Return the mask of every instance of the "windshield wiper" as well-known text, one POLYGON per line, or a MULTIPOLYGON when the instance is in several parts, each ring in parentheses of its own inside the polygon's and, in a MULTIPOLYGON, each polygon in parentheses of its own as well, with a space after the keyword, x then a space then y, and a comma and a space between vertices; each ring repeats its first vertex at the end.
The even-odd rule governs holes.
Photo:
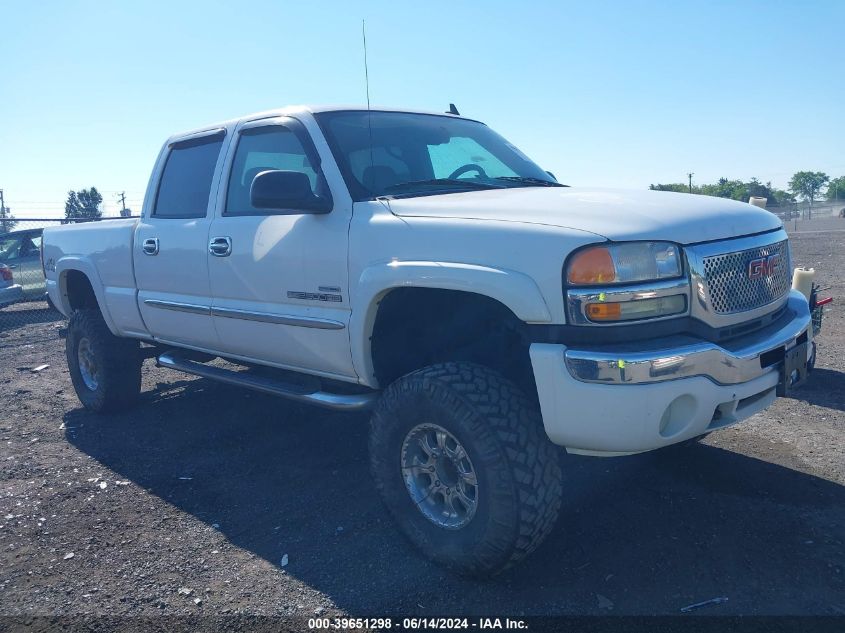
POLYGON ((565 187, 569 186, 553 181, 544 180, 539 178, 523 176, 501 176, 494 179, 499 180, 522 183, 535 186, 558 187, 565 187))
POLYGON ((398 192, 405 189, 420 186, 437 186, 466 187, 474 189, 489 189, 500 188, 503 186, 493 183, 485 183, 467 180, 444 178, 431 179, 412 181, 394 184, 384 188, 385 193, 393 191, 398 192))

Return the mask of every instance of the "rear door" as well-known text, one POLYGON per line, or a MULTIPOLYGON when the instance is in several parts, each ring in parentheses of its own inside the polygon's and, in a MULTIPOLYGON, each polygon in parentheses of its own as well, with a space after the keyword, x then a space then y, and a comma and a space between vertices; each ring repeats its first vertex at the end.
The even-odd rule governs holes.
POLYGON ((157 340, 210 350, 217 349, 218 339, 210 314, 211 298, 208 268, 208 237, 225 141, 226 129, 216 129, 173 141, 165 150, 160 160, 165 166, 158 170, 159 178, 148 191, 149 202, 136 229, 134 248, 135 273, 140 311, 147 328, 157 340))
POLYGON ((243 123, 233 139, 223 176, 217 212, 209 238, 213 242, 230 245, 208 259, 213 302, 213 319, 220 338, 221 351, 227 355, 322 375, 344 377, 354 376, 347 327, 350 314, 347 265, 348 231, 352 210, 351 201, 336 187, 333 210, 326 214, 314 214, 294 209, 271 211, 252 207, 249 190, 256 175, 264 170, 290 170, 306 174, 315 193, 328 194, 330 186, 311 136, 300 121, 286 116, 243 123))

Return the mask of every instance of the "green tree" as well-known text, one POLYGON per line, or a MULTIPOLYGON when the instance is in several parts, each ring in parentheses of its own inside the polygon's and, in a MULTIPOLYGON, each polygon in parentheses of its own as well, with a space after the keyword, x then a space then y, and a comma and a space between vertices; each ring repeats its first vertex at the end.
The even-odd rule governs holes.
MULTIPOLYGON (((795 203, 795 196, 789 192, 772 187, 771 182, 762 183, 756 177, 747 182, 735 179, 721 178, 718 182, 710 184, 693 185, 693 193, 737 200, 747 202, 751 196, 767 198, 767 206, 788 206, 795 203)), ((658 191, 671 191, 685 193, 689 192, 689 184, 679 183, 669 184, 651 184, 648 189, 658 191)), ((845 184, 843 184, 843 199, 845 199, 845 184)))
POLYGON ((795 195, 803 198, 809 202, 809 217, 812 218, 812 212, 813 202, 821 190, 830 180, 829 176, 822 172, 801 171, 795 173, 789 183, 789 188, 795 195))
POLYGON ((841 177, 830 180, 826 194, 828 200, 832 201, 836 200, 845 202, 845 176, 841 176, 841 177))
POLYGON ((775 206, 784 206, 788 205, 795 204, 795 196, 790 192, 774 188, 771 191, 774 202, 772 204, 775 206))
POLYGON ((0 207, 0 233, 5 233, 11 231, 18 223, 18 221, 14 219, 9 208, 4 206, 5 207, 0 207))
MULTIPOLYGON (((687 184, 677 183, 671 184, 651 184, 649 187, 650 190, 659 191, 668 191, 684 193, 689 193, 689 187, 687 184)), ((695 186, 692 190, 695 191, 695 186)))
POLYGON ((701 185, 699 189, 701 194, 743 201, 747 201, 749 196, 748 192, 748 188, 745 183, 739 180, 730 180, 726 178, 720 178, 716 184, 701 185))
POLYGON ((83 189, 79 191, 70 191, 65 205, 65 216, 66 220, 75 220, 98 219, 102 217, 100 206, 103 200, 102 196, 94 186, 89 189, 83 189))

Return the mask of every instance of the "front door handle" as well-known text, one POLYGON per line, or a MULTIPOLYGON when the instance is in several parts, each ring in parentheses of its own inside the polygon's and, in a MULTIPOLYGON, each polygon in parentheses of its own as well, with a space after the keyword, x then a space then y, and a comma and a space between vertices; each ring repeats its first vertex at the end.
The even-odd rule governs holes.
POLYGON ((7 266, 10 269, 17 269, 18 267, 19 266, 15 264, 11 264, 7 266))
POLYGON ((142 247, 144 254, 151 256, 156 256, 159 252, 159 238, 148 238, 144 240, 142 247))
POLYGON ((220 237, 212 237, 209 243, 209 253, 214 256, 219 257, 225 257, 230 255, 232 251, 232 241, 230 237, 222 236, 220 237))

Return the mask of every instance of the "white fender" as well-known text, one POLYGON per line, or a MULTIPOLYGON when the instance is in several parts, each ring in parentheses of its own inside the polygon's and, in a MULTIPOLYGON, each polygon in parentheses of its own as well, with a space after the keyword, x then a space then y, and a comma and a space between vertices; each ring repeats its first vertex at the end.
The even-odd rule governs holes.
POLYGON ((69 317, 71 310, 67 295, 67 272, 74 270, 78 271, 86 275, 92 287, 105 322, 111 332, 116 335, 120 335, 110 314, 104 293, 104 286, 97 270, 93 263, 87 258, 76 256, 63 256, 55 263, 55 275, 58 282, 58 297, 51 297, 62 313, 69 317))
POLYGON ((371 355, 371 337, 379 303, 386 294, 395 288, 408 287, 454 290, 479 294, 498 301, 510 309, 520 320, 530 323, 548 323, 553 319, 540 289, 532 278, 520 272, 479 265, 454 262, 410 261, 391 261, 370 266, 364 269, 358 281, 357 288, 350 294, 355 298, 350 321, 350 340, 353 364, 361 382, 369 386, 377 387, 371 355))

